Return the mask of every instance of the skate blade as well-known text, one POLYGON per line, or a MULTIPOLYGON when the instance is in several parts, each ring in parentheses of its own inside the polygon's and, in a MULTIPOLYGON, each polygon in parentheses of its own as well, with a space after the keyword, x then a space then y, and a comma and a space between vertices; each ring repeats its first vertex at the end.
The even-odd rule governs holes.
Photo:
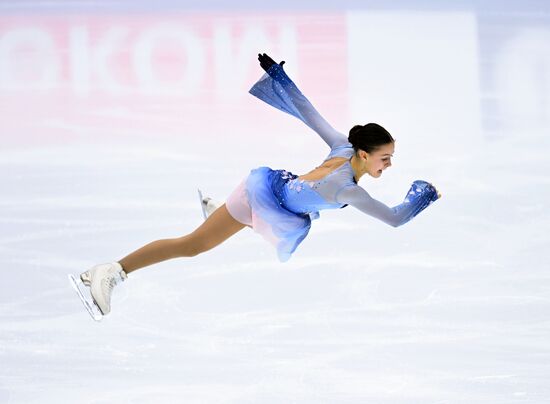
POLYGON ((82 282, 80 278, 77 279, 74 275, 68 274, 69 281, 79 297, 87 311, 92 318, 94 320, 98 322, 102 320, 103 316, 101 312, 93 300, 94 299, 87 299, 80 287, 87 288, 82 282))
POLYGON ((206 208, 204 203, 203 202, 203 195, 200 189, 198 189, 199 200, 203 215, 205 221, 207 219, 208 215, 206 211, 206 208))

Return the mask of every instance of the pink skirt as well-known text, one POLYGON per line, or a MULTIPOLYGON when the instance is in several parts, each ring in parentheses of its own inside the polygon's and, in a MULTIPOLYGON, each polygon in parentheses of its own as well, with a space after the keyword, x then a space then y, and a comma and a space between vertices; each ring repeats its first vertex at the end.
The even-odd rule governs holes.
POLYGON ((250 227, 253 225, 252 220, 252 214, 251 209, 246 192, 246 177, 229 196, 226 201, 226 207, 231 216, 237 221, 250 227))

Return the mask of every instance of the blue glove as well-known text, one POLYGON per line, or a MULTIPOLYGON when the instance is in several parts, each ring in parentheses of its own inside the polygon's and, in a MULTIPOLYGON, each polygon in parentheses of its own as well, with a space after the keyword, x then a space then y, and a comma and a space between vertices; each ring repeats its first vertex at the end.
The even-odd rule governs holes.
POLYGON ((414 181, 405 198, 403 203, 400 207, 401 209, 406 206, 412 208, 407 216, 406 221, 410 220, 439 198, 441 196, 433 185, 423 180, 414 181))

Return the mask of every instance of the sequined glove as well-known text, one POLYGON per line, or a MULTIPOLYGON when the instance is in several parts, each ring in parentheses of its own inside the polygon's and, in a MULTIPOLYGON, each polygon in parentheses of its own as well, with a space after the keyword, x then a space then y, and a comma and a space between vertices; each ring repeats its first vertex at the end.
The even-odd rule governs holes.
POLYGON ((394 212, 399 218, 398 225, 401 225, 407 222, 416 216, 436 200, 440 198, 440 194, 433 185, 425 181, 419 180, 414 181, 403 202, 399 205, 392 208, 394 212))
MULTIPOLYGON (((261 54, 258 54, 258 59, 260 63, 260 65, 266 72, 270 69, 272 65, 277 63, 272 59, 272 58, 265 53, 261 54)), ((278 64, 282 67, 285 62, 286 61, 282 61, 278 64)))
POLYGON ((418 180, 414 181, 405 199, 405 203, 413 205, 415 207, 414 211, 413 216, 415 216, 436 200, 439 199, 439 194, 435 187, 431 184, 426 181, 418 180))

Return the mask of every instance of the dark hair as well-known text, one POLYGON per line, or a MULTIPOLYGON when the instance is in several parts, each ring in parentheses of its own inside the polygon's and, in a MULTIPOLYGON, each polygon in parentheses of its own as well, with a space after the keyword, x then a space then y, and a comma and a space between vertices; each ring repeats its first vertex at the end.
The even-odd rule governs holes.
POLYGON ((366 151, 367 153, 371 153, 379 149, 381 146, 395 141, 388 131, 381 126, 375 123, 369 123, 365 125, 356 125, 350 129, 348 140, 352 145, 356 153, 360 149, 366 151))

